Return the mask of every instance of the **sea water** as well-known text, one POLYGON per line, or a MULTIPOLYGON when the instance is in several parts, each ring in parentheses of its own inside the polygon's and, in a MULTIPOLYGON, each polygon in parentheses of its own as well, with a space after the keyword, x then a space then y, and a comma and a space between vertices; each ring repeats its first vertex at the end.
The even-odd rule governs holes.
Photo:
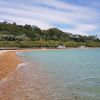
MULTIPOLYGON (((24 60, 30 62, 31 64, 31 66, 34 66, 34 64, 38 64, 36 67, 38 66, 38 69, 42 71, 40 72, 43 73, 45 77, 40 78, 40 87, 44 84, 44 88, 43 86, 42 91, 45 95, 47 93, 49 98, 51 95, 52 99, 50 100, 100 100, 100 48, 77 48, 73 49, 69 49, 51 50, 35 50, 31 52, 26 52, 22 54, 26 57, 25 58, 24 60), (43 80, 44 81, 46 82, 43 83, 43 80)), ((41 77, 42 75, 41 73, 40 76, 37 75, 36 77, 41 77)), ((31 70, 34 70, 34 68, 35 67, 31 67, 31 70)), ((31 73, 30 71, 30 76, 32 76, 31 73)), ((33 83, 34 85, 34 82, 33 83)))

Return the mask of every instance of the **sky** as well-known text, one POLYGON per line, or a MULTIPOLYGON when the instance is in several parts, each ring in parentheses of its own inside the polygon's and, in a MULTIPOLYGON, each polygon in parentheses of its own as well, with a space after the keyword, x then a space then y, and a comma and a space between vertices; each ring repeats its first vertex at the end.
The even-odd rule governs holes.
POLYGON ((97 35, 100 39, 100 0, 0 0, 0 21, 5 21, 3 20, 10 22, 16 22, 17 24, 21 24, 23 25, 28 24, 37 26, 41 28, 41 29, 58 28, 65 32, 70 32, 74 34, 89 35, 97 35))

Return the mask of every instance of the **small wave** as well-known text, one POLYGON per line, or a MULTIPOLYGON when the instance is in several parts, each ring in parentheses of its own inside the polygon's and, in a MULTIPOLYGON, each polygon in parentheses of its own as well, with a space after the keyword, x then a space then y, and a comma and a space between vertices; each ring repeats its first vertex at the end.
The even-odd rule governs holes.
POLYGON ((27 63, 22 63, 20 64, 15 68, 18 69, 22 66, 27 66, 29 64, 27 63))
POLYGON ((81 81, 100 81, 100 78, 96 77, 98 78, 94 77, 88 77, 90 78, 86 78, 81 81))
POLYGON ((16 52, 17 57, 18 56, 22 56, 23 58, 23 54, 20 52, 16 52))

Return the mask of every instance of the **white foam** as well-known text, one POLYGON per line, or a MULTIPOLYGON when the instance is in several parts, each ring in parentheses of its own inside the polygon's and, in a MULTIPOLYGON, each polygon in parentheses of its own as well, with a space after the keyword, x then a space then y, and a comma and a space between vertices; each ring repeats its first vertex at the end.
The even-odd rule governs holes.
POLYGON ((22 56, 24 55, 20 52, 16 52, 16 55, 18 56, 22 56))
POLYGON ((27 63, 22 63, 20 64, 15 68, 18 69, 22 66, 25 66, 29 64, 27 63))

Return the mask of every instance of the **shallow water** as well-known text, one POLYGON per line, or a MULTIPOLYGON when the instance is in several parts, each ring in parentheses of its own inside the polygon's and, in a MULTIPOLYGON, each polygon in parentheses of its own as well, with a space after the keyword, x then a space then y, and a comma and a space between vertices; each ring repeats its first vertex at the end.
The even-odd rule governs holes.
POLYGON ((75 49, 55 50, 44 50, 28 52, 24 52, 23 54, 24 58, 23 60, 29 64, 27 65, 23 65, 9 75, 5 82, 4 82, 0 85, 0 89, 1 97, 8 98, 10 99, 3 99, 6 100, 100 100, 100 49, 98 48, 84 48, 82 49, 75 49))

